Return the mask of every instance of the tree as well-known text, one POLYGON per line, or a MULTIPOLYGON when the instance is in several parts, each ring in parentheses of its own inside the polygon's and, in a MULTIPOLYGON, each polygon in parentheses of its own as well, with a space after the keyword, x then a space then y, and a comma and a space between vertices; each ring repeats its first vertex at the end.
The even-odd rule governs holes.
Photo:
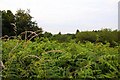
POLYGON ((44 35, 44 37, 49 38, 53 37, 51 36, 53 35, 49 32, 45 32, 44 35))
POLYGON ((18 36, 21 32, 28 31, 34 31, 39 30, 40 32, 40 29, 42 34, 42 28, 39 28, 36 22, 31 20, 33 19, 31 18, 33 18, 30 14, 30 10, 24 11, 26 10, 21 10, 21 9, 17 11, 16 12, 15 16, 10 10, 5 11, 4 9, 2 12, 2 32, 3 32, 2 36, 6 35, 11 36, 15 36, 14 26, 15 27, 16 26, 17 34, 18 36))
POLYGON ((15 23, 15 17, 13 13, 9 10, 5 11, 6 10, 2 11, 2 35, 10 35, 8 36, 12 35, 11 36, 15 35, 13 27, 11 24, 11 23, 15 23))
POLYGON ((61 32, 59 32, 58 35, 61 35, 61 32))
POLYGON ((32 31, 41 30, 42 32, 42 28, 39 28, 36 22, 31 20, 33 19, 31 18, 33 18, 30 14, 30 10, 24 11, 26 10, 21 10, 21 9, 17 11, 15 15, 16 21, 17 30, 18 30, 17 34, 20 34, 21 32, 28 31, 32 31))
POLYGON ((83 31, 85 32, 80 32, 76 34, 76 42, 80 42, 79 41, 83 42, 87 41, 94 42, 97 40, 97 34, 95 32, 87 31, 83 31))
POLYGON ((76 34, 80 32, 77 28, 76 33, 76 34))

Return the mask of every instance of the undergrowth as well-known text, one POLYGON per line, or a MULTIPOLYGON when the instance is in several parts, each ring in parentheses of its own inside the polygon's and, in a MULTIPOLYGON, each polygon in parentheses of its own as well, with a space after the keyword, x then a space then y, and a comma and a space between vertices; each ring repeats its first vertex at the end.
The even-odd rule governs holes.
POLYGON ((108 78, 115 79, 119 79, 120 77, 120 61, 119 59, 120 55, 118 51, 118 50, 120 47, 120 46, 113 47, 109 47, 109 43, 108 43, 104 45, 102 43, 98 43, 94 44, 90 42, 82 43, 76 43, 73 41, 72 41, 68 43, 59 43, 56 41, 50 41, 46 38, 41 41, 40 39, 36 39, 36 41, 32 42, 31 41, 19 40, 15 39, 6 41, 2 41, 2 60, 4 64, 5 68, 3 69, 2 74, 3 79, 11 79, 11 80, 19 78, 29 78, 33 79, 40 78, 38 79, 49 78, 64 78, 83 79, 89 79, 87 78, 95 79, 104 78, 104 79, 108 78))

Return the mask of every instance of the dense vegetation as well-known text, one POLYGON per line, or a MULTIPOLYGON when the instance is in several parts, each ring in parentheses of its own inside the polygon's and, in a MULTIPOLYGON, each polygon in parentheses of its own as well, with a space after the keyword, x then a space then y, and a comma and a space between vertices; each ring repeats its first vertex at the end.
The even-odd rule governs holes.
MULTIPOLYGON (((107 44, 105 43, 109 42, 111 47, 117 46, 120 42, 119 37, 120 39, 119 33, 120 35, 120 31, 115 30, 113 31, 110 29, 101 29, 103 30, 94 31, 90 31, 76 32, 76 34, 63 34, 65 35, 61 34, 63 35, 59 34, 51 36, 51 38, 50 39, 59 41, 60 42, 68 42, 72 39, 73 40, 74 38, 76 42, 80 42, 79 41, 83 43, 87 42, 85 41, 91 41, 89 42, 95 43, 102 42, 100 43, 107 44)), ((46 35, 45 33, 44 35, 46 35)), ((49 36, 48 37, 49 39, 49 36)))
POLYGON ((30 10, 24 11, 26 10, 19 10, 15 12, 17 13, 13 14, 10 10, 4 11, 6 10, 0 11, 2 14, 2 36, 6 36, 4 35, 11 36, 17 36, 21 33, 27 31, 33 31, 40 30, 41 32, 41 35, 38 37, 42 37, 41 36, 49 39, 50 40, 56 40, 60 42, 68 42, 72 39, 75 39, 76 42, 80 42, 79 41, 84 43, 85 41, 89 41, 93 43, 102 42, 104 45, 107 41, 108 42, 111 44, 109 45, 113 47, 119 44, 120 42, 120 35, 117 34, 120 34, 120 31, 116 30, 106 29, 108 28, 99 30, 87 31, 83 31, 81 32, 78 30, 77 29, 75 34, 61 34, 61 32, 57 33, 59 34, 53 35, 52 33, 48 32, 46 32, 42 33, 43 32, 42 28, 39 28, 39 27, 35 21, 32 21, 32 17, 33 18, 30 14, 30 10))
POLYGON ((63 78, 84 79, 89 79, 87 78, 96 79, 106 79, 108 78, 114 80, 120 79, 120 61, 119 59, 120 55, 119 50, 120 52, 120 44, 119 35, 120 31, 117 30, 105 29, 93 31, 85 31, 81 32, 77 29, 75 34, 61 34, 61 31, 57 34, 53 35, 52 33, 48 32, 43 32, 42 28, 37 27, 37 23, 31 20, 32 18, 29 13, 29 9, 27 13, 23 10, 18 10, 16 14, 15 15, 9 10, 6 11, 1 11, 2 13, 2 19, 3 23, 2 26, 3 36, 0 40, 0 50, 2 50, 2 55, 0 58, 2 57, 2 61, 5 67, 5 68, 2 69, 2 75, 3 79, 8 79, 15 80, 18 78, 23 78, 40 79, 47 78, 45 79, 52 78, 63 78), (15 36, 12 40, 11 38, 10 40, 11 36, 15 36), (4 35, 8 35, 7 37, 4 35))
POLYGON ((99 43, 95 44, 90 42, 82 43, 77 43, 74 41, 73 40, 68 43, 60 43, 56 41, 49 41, 47 38, 43 39, 44 38, 40 39, 37 38, 36 41, 33 42, 29 41, 25 42, 27 41, 11 40, 2 43, 3 45, 2 52, 3 50, 2 60, 5 66, 5 69, 3 69, 3 78, 15 79, 18 78, 35 78, 33 79, 40 78, 77 78, 75 79, 82 78, 91 78, 95 79, 102 78, 109 78, 116 79, 120 78, 120 61, 119 59, 120 55, 118 52, 119 46, 113 47, 115 48, 109 47, 111 45, 108 43, 104 45, 101 43, 99 43))
POLYGON ((2 12, 2 36, 6 35, 11 36, 19 35, 21 33, 25 31, 32 31, 41 30, 42 33, 42 28, 39 28, 36 22, 31 20, 33 19, 31 18, 33 18, 30 14, 30 10, 24 11, 26 10, 21 10, 21 9, 17 11, 16 12, 15 14, 11 13, 13 12, 9 10, 5 11, 6 10, 0 11, 1 14, 2 12))
POLYGON ((2 36, 8 35, 9 36, 17 36, 21 33, 25 31, 32 31, 41 30, 41 35, 38 37, 42 37, 41 36, 46 38, 46 37, 50 39, 48 40, 56 40, 60 42, 68 42, 72 39, 75 39, 77 43, 78 42, 80 41, 82 42, 89 41, 94 43, 98 42, 102 42, 104 44, 107 42, 109 42, 112 47, 116 46, 117 45, 118 45, 120 37, 118 34, 120 34, 120 31, 116 30, 106 29, 89 31, 85 31, 81 32, 78 30, 77 29, 75 34, 64 34, 64 35, 59 32, 58 34, 54 35, 49 32, 42 33, 43 31, 41 27, 40 29, 35 21, 32 21, 32 17, 33 18, 30 14, 30 10, 24 11, 26 10, 19 10, 15 12, 17 13, 13 14, 11 10, 4 11, 6 10, 0 11, 1 14, 2 12, 2 36))

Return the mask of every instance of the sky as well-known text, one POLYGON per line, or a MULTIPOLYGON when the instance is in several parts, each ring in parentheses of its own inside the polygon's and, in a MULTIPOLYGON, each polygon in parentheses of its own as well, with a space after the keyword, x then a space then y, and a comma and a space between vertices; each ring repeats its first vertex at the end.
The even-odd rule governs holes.
POLYGON ((30 9, 30 15, 34 17, 33 20, 37 22, 39 26, 40 27, 45 31, 50 32, 54 34, 56 34, 60 32, 64 34, 69 33, 75 33, 78 28, 80 31, 93 30, 97 30, 105 28, 109 28, 114 30, 117 29, 118 29, 118 4, 119 0, 0 0, 0 10, 11 10, 14 14, 17 10, 21 9, 25 10, 30 9))

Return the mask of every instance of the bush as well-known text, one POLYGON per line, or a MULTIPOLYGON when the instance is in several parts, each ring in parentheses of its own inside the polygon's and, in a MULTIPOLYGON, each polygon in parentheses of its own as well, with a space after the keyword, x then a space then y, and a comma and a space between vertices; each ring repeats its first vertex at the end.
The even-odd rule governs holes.
POLYGON ((108 46, 110 45, 109 43, 105 45, 101 43, 98 43, 94 44, 90 42, 86 42, 85 44, 78 42, 80 43, 74 43, 76 42, 72 41, 68 43, 59 43, 56 41, 50 41, 47 39, 44 40, 44 37, 43 40, 45 41, 38 41, 39 39, 36 39, 37 41, 31 42, 32 41, 24 42, 26 41, 10 40, 5 42, 3 41, 2 55, 3 57, 2 59, 5 66, 5 69, 3 69, 3 78, 6 79, 29 78, 33 79, 54 78, 65 78, 82 79, 93 78, 91 79, 105 78, 118 79, 120 76, 120 63, 119 58, 120 54, 118 52, 118 48, 119 50, 120 46, 117 46, 113 48, 108 46))

